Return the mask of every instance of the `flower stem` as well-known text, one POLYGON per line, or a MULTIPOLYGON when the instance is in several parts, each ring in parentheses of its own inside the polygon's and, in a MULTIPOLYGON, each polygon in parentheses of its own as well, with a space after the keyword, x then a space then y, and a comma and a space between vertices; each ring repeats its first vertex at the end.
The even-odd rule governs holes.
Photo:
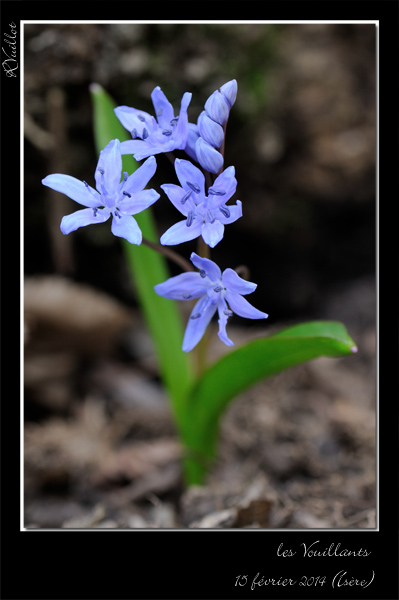
POLYGON ((176 263, 186 271, 192 271, 194 270, 191 264, 185 259, 180 255, 172 250, 161 245, 153 242, 143 237, 142 243, 165 256, 176 263))
MULTIPOLYGON (((196 350, 196 362, 197 376, 199 377, 205 369, 207 365, 207 358, 209 342, 209 328, 207 328, 203 336, 197 345, 196 350)), ((198 241, 197 252, 198 255, 204 258, 210 258, 210 248, 204 241, 202 237, 199 237, 198 241)))

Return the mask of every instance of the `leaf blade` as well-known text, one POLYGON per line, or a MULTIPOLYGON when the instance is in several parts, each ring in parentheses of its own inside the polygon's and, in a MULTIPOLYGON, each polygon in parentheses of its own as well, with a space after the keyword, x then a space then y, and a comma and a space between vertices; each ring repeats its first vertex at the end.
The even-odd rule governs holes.
MULTIPOLYGON (((191 394, 192 423, 196 423, 186 433, 186 443, 197 457, 201 456, 206 460, 213 457, 218 425, 221 415, 230 401, 240 393, 257 382, 298 364, 322 356, 338 357, 352 354, 356 346, 343 325, 336 322, 323 321, 306 323, 286 329, 271 336, 255 340, 227 354, 209 368, 196 383, 191 394)), ((206 469, 190 463, 190 458, 187 467, 196 483, 204 474, 206 469)))

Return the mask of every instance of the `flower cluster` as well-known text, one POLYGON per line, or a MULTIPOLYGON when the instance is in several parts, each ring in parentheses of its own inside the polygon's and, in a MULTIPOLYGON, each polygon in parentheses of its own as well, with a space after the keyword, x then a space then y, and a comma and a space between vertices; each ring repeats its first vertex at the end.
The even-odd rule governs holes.
MULTIPOLYGON (((151 95, 156 117, 143 111, 125 106, 116 107, 115 113, 121 123, 131 134, 132 140, 125 141, 113 140, 101 151, 94 176, 95 189, 85 182, 65 174, 50 174, 42 180, 43 184, 70 197, 85 208, 64 217, 61 222, 61 233, 68 234, 84 226, 104 222, 112 217, 111 231, 116 236, 124 238, 132 244, 140 245, 143 240, 141 231, 133 216, 150 207, 161 195, 153 189, 145 189, 157 169, 155 155, 176 150, 184 151, 198 166, 187 160, 177 157, 173 163, 180 186, 172 183, 160 185, 168 198, 185 218, 170 227, 160 238, 161 245, 177 245, 200 237, 212 249, 223 239, 225 226, 234 222, 242 216, 242 202, 238 199, 235 204, 226 204, 236 192, 237 182, 233 165, 223 170, 224 139, 227 121, 237 94, 237 81, 233 80, 223 85, 208 98, 196 124, 189 123, 187 110, 192 96, 188 91, 182 97, 179 114, 175 116, 173 107, 159 87, 154 89, 151 95), (130 175, 122 170, 122 158, 123 154, 132 154, 137 161, 146 160, 130 175)), ((188 352, 197 345, 216 311, 219 318, 219 338, 227 345, 233 345, 226 332, 227 319, 233 314, 252 319, 267 318, 267 314, 253 307, 243 296, 254 291, 256 284, 245 281, 229 268, 221 272, 216 263, 193 252, 190 260, 200 271, 183 273, 155 286, 155 292, 165 298, 183 300, 197 299, 187 326, 183 343, 183 351, 188 352)))

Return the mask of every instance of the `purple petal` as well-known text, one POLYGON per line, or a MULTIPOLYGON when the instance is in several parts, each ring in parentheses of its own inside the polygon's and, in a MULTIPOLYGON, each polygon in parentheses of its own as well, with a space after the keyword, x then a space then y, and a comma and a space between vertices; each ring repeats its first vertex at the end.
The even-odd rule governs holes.
POLYGON ((198 186, 199 190, 197 193, 193 191, 193 198, 196 204, 199 204, 200 202, 205 200, 204 189, 205 191, 205 178, 201 170, 196 167, 189 161, 182 159, 176 159, 174 164, 176 173, 182 187, 187 191, 192 190, 192 189, 187 182, 191 183, 194 187, 198 186))
POLYGON ((100 153, 95 176, 97 190, 102 193, 102 187, 104 184, 105 190, 110 194, 118 189, 119 184, 121 180, 122 168, 122 160, 120 148, 120 141, 116 139, 108 143, 108 144, 100 153))
POLYGON ((226 327, 228 319, 227 305, 224 299, 218 306, 219 321, 218 319, 219 328, 218 335, 222 342, 229 346, 233 346, 235 344, 227 337, 226 327))
POLYGON ((136 245, 140 245, 142 240, 142 233, 134 217, 127 215, 120 214, 119 216, 113 216, 111 228, 112 233, 116 236, 124 238, 132 244, 136 245))
POLYGON ((219 208, 218 216, 217 217, 219 221, 225 225, 235 222, 238 218, 242 217, 242 204, 240 200, 237 200, 236 205, 227 205, 227 209, 229 214, 228 218, 219 208))
POLYGON ((121 124, 128 130, 131 135, 134 129, 141 138, 144 127, 147 129, 148 133, 152 132, 154 128, 154 122, 155 120, 149 113, 126 106, 120 106, 114 109, 114 111, 121 124))
POLYGON ((237 185, 237 181, 235 177, 235 170, 234 166, 230 166, 223 171, 216 179, 211 188, 212 190, 225 192, 222 194, 217 194, 213 195, 212 206, 218 206, 228 201, 232 197, 236 190, 237 185))
POLYGON ((190 257, 191 262, 199 269, 204 271, 209 278, 213 281, 219 281, 222 275, 220 269, 217 264, 209 259, 201 257, 193 252, 190 257))
POLYGON ((254 319, 260 319, 267 318, 268 315, 252 306, 248 301, 239 294, 226 289, 225 297, 232 311, 238 315, 245 318, 254 319))
POLYGON ((254 292, 257 287, 257 284, 247 281, 243 279, 231 268, 227 268, 223 273, 222 278, 222 282, 225 287, 232 292, 242 295, 245 295, 254 292))
POLYGON ((229 114, 230 108, 229 103, 226 97, 219 91, 215 91, 207 100, 204 107, 210 118, 221 125, 222 125, 227 121, 229 114))
POLYGON ((199 137, 195 145, 195 151, 198 161, 203 168, 208 171, 212 173, 218 173, 223 166, 224 160, 222 154, 218 151, 201 137, 199 137))
POLYGON ((138 161, 153 155, 154 153, 150 144, 146 141, 135 139, 137 140, 131 140, 123 141, 120 146, 122 155, 129 154, 133 155, 138 161))
POLYGON ((195 305, 188 322, 185 332, 182 349, 185 353, 191 350, 196 346, 203 336, 208 325, 216 311, 217 305, 210 303, 208 298, 204 295, 195 305))
POLYGON ((196 272, 187 272, 173 277, 162 283, 155 285, 154 288, 157 294, 163 297, 175 300, 185 300, 198 298, 206 294, 209 284, 204 283, 204 279, 196 272))
POLYGON ((92 224, 105 222, 109 217, 110 214, 108 210, 104 209, 98 209, 88 208, 86 209, 80 210, 73 213, 62 218, 60 227, 63 234, 68 234, 82 227, 92 224))
POLYGON ((174 117, 174 113, 173 108, 171 104, 167 99, 164 93, 158 85, 151 94, 151 98, 154 106, 155 112, 156 117, 159 124, 164 128, 170 128, 170 122, 174 117))
POLYGON ((222 240, 224 232, 224 225, 220 221, 216 220, 213 223, 209 222, 204 223, 202 227, 201 233, 204 240, 206 244, 213 248, 222 240))
POLYGON ((128 215, 134 215, 139 213, 146 209, 156 202, 156 200, 160 197, 159 193, 152 189, 132 193, 131 197, 125 196, 118 203, 118 208, 122 211, 128 215))
POLYGON ((234 79, 221 86, 220 88, 220 92, 225 96, 230 107, 231 108, 235 102, 237 94, 237 81, 234 79))
POLYGON ((173 136, 175 143, 174 148, 179 149, 183 149, 185 148, 189 133, 187 109, 192 97, 192 93, 185 92, 182 98, 179 116, 177 124, 173 132, 173 136))
POLYGON ((193 240, 201 235, 202 222, 195 218, 190 227, 187 227, 187 220, 181 221, 177 223, 171 227, 161 236, 160 241, 162 245, 175 245, 189 241, 193 240))
POLYGON ((50 174, 42 180, 42 184, 66 195, 73 200, 84 206, 94 208, 102 205, 101 198, 97 191, 90 187, 91 186, 86 187, 85 183, 75 178, 68 175, 58 174, 50 174))
POLYGON ((139 191, 143 190, 146 186, 155 173, 157 166, 156 160, 154 156, 151 156, 131 174, 123 185, 123 191, 125 191, 132 194, 139 191))
POLYGON ((219 124, 214 121, 207 115, 206 111, 203 111, 199 116, 197 122, 200 134, 203 139, 210 144, 215 148, 220 148, 224 138, 224 133, 223 128, 219 124))
POLYGON ((182 204, 182 200, 187 196, 188 192, 179 186, 172 184, 164 184, 160 186, 166 194, 169 199, 172 203, 183 215, 187 217, 189 210, 192 209, 192 204, 188 199, 182 204))
POLYGON ((197 158, 195 150, 195 143, 199 137, 199 133, 198 126, 192 123, 188 123, 189 132, 185 147, 184 149, 188 156, 197 162, 197 158))

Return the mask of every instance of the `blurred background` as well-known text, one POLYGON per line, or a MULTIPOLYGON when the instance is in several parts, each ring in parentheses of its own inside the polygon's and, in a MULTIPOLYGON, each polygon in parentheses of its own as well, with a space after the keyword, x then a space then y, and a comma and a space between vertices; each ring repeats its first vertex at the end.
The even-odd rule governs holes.
MULTIPOLYGON (((236 510, 234 526, 303 527, 374 527, 375 300, 376 142, 376 26, 353 24, 24 24, 25 195, 24 224, 25 308, 25 495, 26 527, 96 526, 131 527, 218 526, 215 506, 236 510), (153 113, 150 93, 158 84, 177 110, 184 91, 193 92, 188 119, 195 123, 209 94, 234 77, 238 83, 238 95, 228 122, 224 167, 234 164, 238 183, 236 198, 243 202, 243 218, 226 228, 224 240, 211 253, 222 269, 245 264, 258 287, 250 301, 270 315, 266 325, 232 318, 230 335, 238 344, 255 335, 307 319, 341 319, 360 348, 357 356, 343 361, 317 361, 261 385, 239 399, 226 417, 221 444, 221 459, 209 480, 206 498, 192 497, 181 489, 180 452, 145 327, 137 307, 134 285, 127 272, 120 241, 110 233, 109 223, 81 229, 66 237, 58 230, 62 216, 77 209, 75 202, 41 185, 42 177, 59 171, 93 184, 96 163, 89 84, 100 83, 118 103, 153 113), (250 501, 241 494, 260 477, 256 494, 263 500, 265 513, 244 523, 239 508, 250 501), (233 481, 238 490, 215 489, 216 481, 233 481), (315 484, 313 505, 306 505, 310 483, 315 484)), ((177 220, 177 212, 163 193, 153 209, 160 235, 177 220)), ((161 154, 151 187, 177 182, 174 169, 161 154)), ((188 259, 196 244, 186 243, 177 249, 188 259)), ((180 271, 171 263, 172 275, 180 271)))

